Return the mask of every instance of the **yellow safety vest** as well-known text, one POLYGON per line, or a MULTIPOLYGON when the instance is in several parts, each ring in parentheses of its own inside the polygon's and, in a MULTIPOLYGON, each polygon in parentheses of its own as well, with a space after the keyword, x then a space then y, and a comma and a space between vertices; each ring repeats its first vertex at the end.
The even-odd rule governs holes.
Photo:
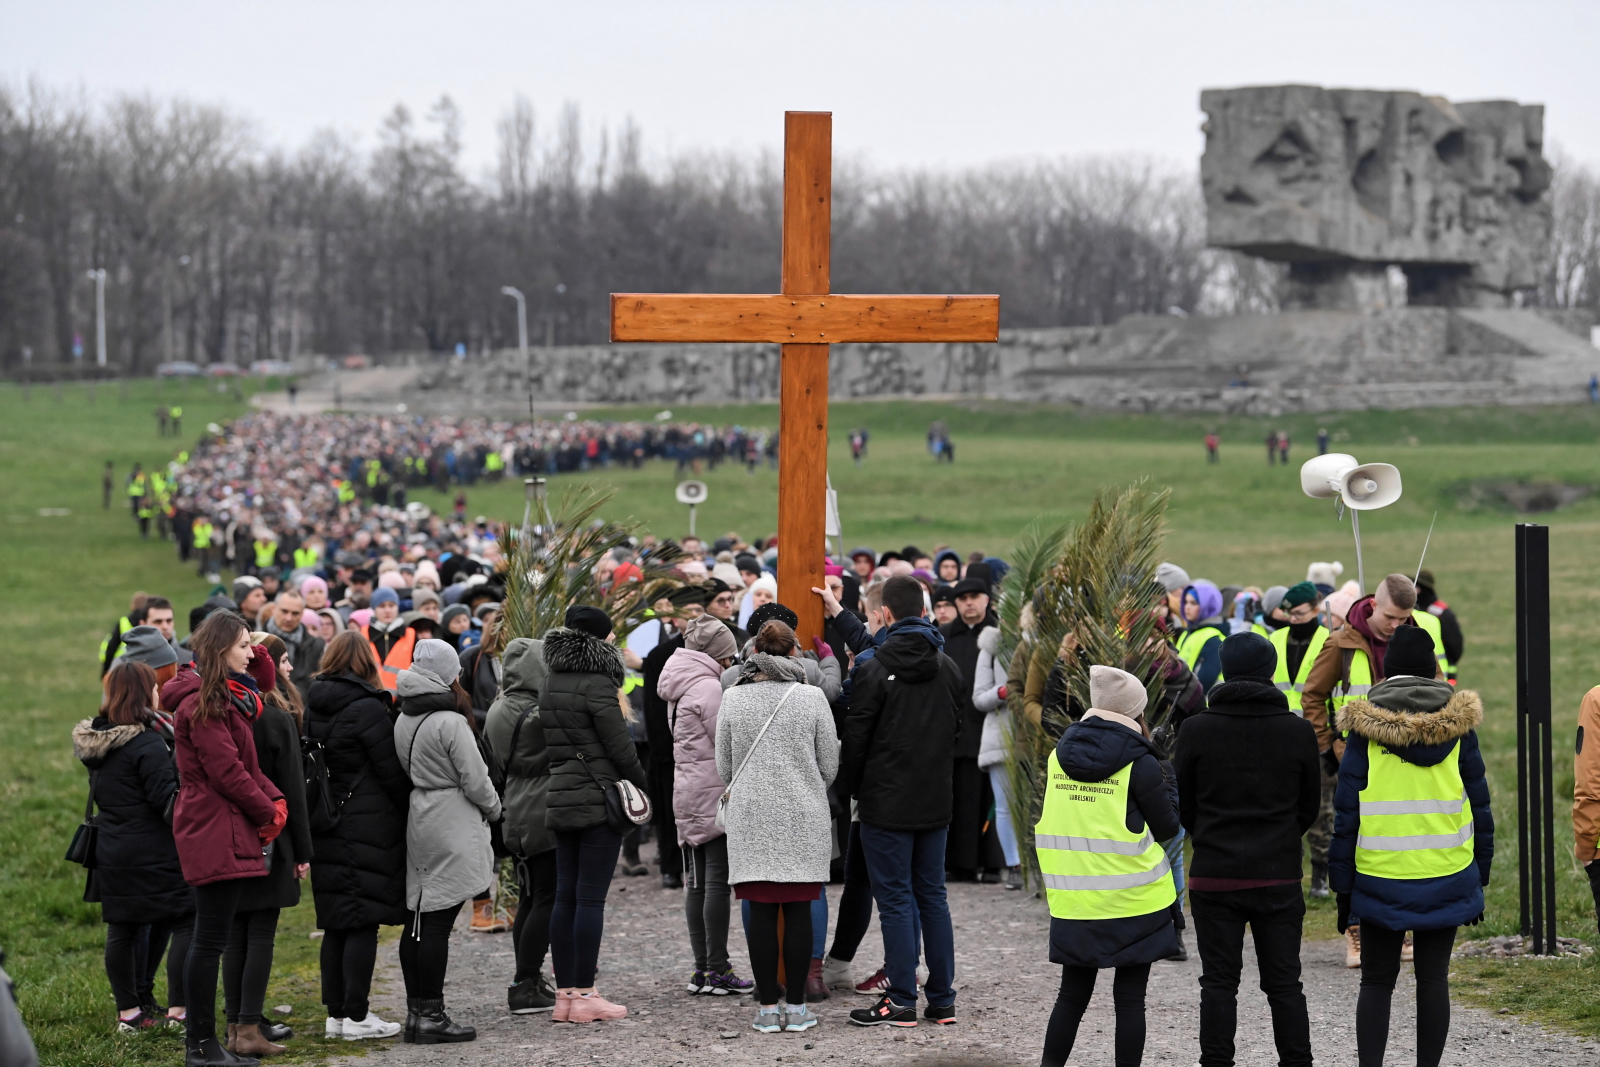
POLYGON ((343 504, 347 504, 355 500, 355 493, 350 481, 347 479, 338 482, 337 495, 339 503, 343 504))
MULTIPOLYGON (((134 626, 127 617, 123 616, 118 619, 117 630, 119 638, 134 626)), ((110 643, 110 637, 101 639, 99 653, 100 661, 104 662, 106 653, 110 643)), ((125 646, 120 646, 116 658, 120 658, 125 653, 125 646)))
POLYGON ((1065 775, 1053 750, 1048 761, 1048 783, 1041 817, 1035 828, 1034 841, 1051 916, 1066 919, 1104 919, 1146 915, 1170 906, 1176 899, 1175 885, 1164 849, 1155 841, 1147 828, 1139 835, 1126 830, 1126 817, 1132 762, 1101 782, 1080 782, 1065 775))
POLYGON ((172 419, 181 419, 183 412, 182 408, 179 406, 174 406, 169 409, 169 414, 172 419))
POLYGON ((260 568, 265 568, 273 565, 278 544, 277 540, 265 541, 258 540, 254 541, 254 546, 256 566, 260 568))
MULTIPOLYGON (((1327 640, 1330 633, 1325 627, 1320 627, 1315 631, 1295 676, 1290 679, 1287 661, 1287 645, 1290 635, 1288 626, 1284 626, 1272 632, 1268 637, 1277 652, 1277 664, 1274 671, 1273 682, 1281 692, 1303 693, 1305 681, 1312 666, 1327 640)), ((1291 709, 1299 711, 1298 700, 1291 700, 1291 709)))
POLYGON ((1177 646, 1179 654, 1189 668, 1194 669, 1205 645, 1213 636, 1225 639, 1226 635, 1220 628, 1208 625, 1195 630, 1186 630, 1180 638, 1177 646))
POLYGON ((312 546, 302 546, 294 551, 293 557, 296 569, 314 568, 320 562, 321 552, 312 546))
POLYGON ((197 548, 206 549, 210 547, 213 533, 213 526, 209 521, 202 519, 195 521, 192 527, 193 533, 193 545, 197 548))
POLYGON ((145 476, 141 473, 128 483, 126 491, 127 496, 135 498, 145 495, 145 476))
POLYGON ((1373 741, 1368 742, 1369 767, 1366 787, 1359 794, 1360 823, 1355 852, 1356 872, 1381 878, 1413 880, 1443 877, 1460 872, 1474 861, 1474 822, 1459 768, 1460 746, 1458 742, 1445 760, 1429 768, 1408 763, 1373 741))
POLYGON ((1450 670, 1442 639, 1442 628, 1439 618, 1425 610, 1413 611, 1412 618, 1415 624, 1429 634, 1433 643, 1436 657, 1441 673, 1454 685, 1454 672, 1450 670))

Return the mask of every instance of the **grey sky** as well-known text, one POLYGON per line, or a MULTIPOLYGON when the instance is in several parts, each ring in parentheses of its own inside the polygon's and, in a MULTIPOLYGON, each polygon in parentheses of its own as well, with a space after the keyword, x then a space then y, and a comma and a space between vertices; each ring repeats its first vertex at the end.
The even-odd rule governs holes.
POLYGON ((1274 0, 1058 0, 1054 3, 856 0, 852 3, 484 2, 477 0, 77 0, 68 4, 0 0, 0 76, 14 84, 30 76, 101 99, 117 91, 145 91, 222 104, 254 122, 264 142, 294 148, 324 126, 357 135, 369 146, 383 116, 399 101, 422 113, 442 94, 450 94, 465 115, 467 165, 476 174, 494 161, 494 123, 519 91, 533 101, 544 134, 564 101, 577 102, 591 131, 635 119, 651 157, 682 150, 776 148, 784 108, 833 110, 836 151, 882 166, 952 166, 1031 157, 1134 151, 1188 163, 1202 148, 1198 94, 1202 87, 1287 82, 1421 90, 1455 99, 1509 98, 1547 104, 1547 138, 1574 158, 1600 163, 1600 4, 1592 0, 1363 0, 1356 2, 1274 0))

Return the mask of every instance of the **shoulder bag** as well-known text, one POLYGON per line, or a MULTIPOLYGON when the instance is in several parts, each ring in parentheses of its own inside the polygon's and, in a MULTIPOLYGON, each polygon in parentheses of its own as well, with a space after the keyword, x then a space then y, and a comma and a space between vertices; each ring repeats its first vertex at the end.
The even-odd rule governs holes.
POLYGON ((719 828, 726 828, 726 811, 732 790, 749 759, 760 743, 777 714, 792 693, 798 688, 800 683, 792 683, 790 689, 785 692, 740 763, 728 785, 719 797, 714 817, 714 825, 719 828))
POLYGON ((99 770, 89 771, 89 791, 84 819, 74 833, 64 858, 69 862, 78 864, 88 869, 93 869, 96 865, 96 850, 98 831, 98 818, 95 812, 95 790, 99 770))
POLYGON ((596 785, 601 789, 606 810, 606 819, 608 827, 618 834, 627 834, 634 826, 648 823, 652 817, 652 809, 648 796, 626 779, 620 779, 608 785, 596 775, 587 758, 580 749, 575 755, 596 785))

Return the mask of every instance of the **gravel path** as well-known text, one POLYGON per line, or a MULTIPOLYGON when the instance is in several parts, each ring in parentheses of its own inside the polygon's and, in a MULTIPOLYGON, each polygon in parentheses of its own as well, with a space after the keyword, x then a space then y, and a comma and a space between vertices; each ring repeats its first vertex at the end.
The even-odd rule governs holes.
MULTIPOLYGON (((871 1001, 843 992, 817 1007, 823 1024, 804 1034, 762 1035, 748 1027, 754 1009, 727 998, 692 998, 682 989, 691 970, 679 893, 661 890, 657 877, 616 877, 610 893, 598 988, 631 1009, 626 1021, 582 1027, 552 1024, 549 1015, 512 1016, 505 1010, 505 987, 514 969, 508 935, 468 934, 465 914, 454 938, 445 1002, 455 1019, 478 1027, 477 1042, 443 1046, 408 1046, 395 1041, 370 1043, 377 1063, 451 1065, 679 1065, 897 1062, 941 1067, 1037 1063, 1059 975, 1046 954, 1047 913, 1039 901, 995 886, 962 884, 949 887, 957 945, 958 1025, 863 1029, 849 1025, 844 1013, 871 1001)), ((1505 1067, 1600 1064, 1600 1054, 1590 1042, 1457 1004, 1444 1065, 1505 1067)), ((1359 972, 1344 969, 1342 941, 1306 942, 1303 957, 1315 1052, 1321 1062, 1354 1063, 1354 1008, 1359 972)), ((1151 974, 1146 1064, 1194 1064, 1198 1057, 1198 960, 1158 964, 1151 974)), ((1240 992, 1239 1067, 1276 1064, 1265 998, 1252 986, 1240 992)), ((1075 1065, 1111 1065, 1113 1024, 1108 974, 1104 974, 1070 1062, 1075 1065)), ((1388 1063, 1415 1063, 1413 988, 1406 977, 1397 991, 1388 1063)), ((404 993, 394 949, 383 947, 374 1008, 387 1018, 403 1019, 404 993)), ((875 921, 856 960, 859 979, 876 966, 882 946, 875 921)), ((748 963, 735 914, 732 944, 737 972, 748 977, 748 963)), ((1247 938, 1246 984, 1255 972, 1247 938)), ((828 893, 836 904, 839 886, 828 893)))

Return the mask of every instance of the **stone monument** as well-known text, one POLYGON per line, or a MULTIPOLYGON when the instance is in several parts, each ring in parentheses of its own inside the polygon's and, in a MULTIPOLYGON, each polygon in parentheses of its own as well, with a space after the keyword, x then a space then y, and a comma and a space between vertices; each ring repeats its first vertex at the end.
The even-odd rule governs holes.
POLYGON ((1201 167, 1210 244, 1289 264, 1283 308, 1373 310, 1389 307, 1388 267, 1405 271, 1408 304, 1447 307, 1508 307, 1517 291, 1535 288, 1552 224, 1551 169, 1543 156, 1543 106, 1504 101, 1458 103, 1411 91, 1328 89, 1301 84, 1205 90, 1201 95, 1206 145, 1201 167))

